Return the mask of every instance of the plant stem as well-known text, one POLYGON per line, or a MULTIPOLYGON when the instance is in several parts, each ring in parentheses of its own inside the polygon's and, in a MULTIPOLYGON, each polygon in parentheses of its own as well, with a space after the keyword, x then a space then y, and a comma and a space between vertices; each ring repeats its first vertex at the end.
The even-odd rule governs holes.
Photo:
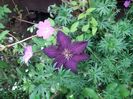
POLYGON ((20 41, 16 42, 12 44, 6 45, 6 47, 10 47, 23 42, 28 40, 32 38, 37 36, 38 35, 34 35, 32 36, 31 36, 20 41))
POLYGON ((17 18, 18 17, 12 17, 15 18, 17 20, 18 20, 22 22, 28 23, 33 25, 37 24, 36 23, 25 20, 17 18))
MULTIPOLYGON (((16 37, 9 33, 7 34, 12 37, 17 41, 19 41, 16 37)), ((24 47, 21 43, 19 44, 23 47, 24 47)))

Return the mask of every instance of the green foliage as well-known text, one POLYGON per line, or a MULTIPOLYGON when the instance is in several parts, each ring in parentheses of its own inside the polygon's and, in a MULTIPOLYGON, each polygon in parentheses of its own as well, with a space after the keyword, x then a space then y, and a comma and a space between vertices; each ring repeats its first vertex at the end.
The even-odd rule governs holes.
POLYGON ((50 63, 49 65, 47 61, 46 64, 46 65, 42 63, 36 64, 36 65, 35 69, 31 69, 29 73, 28 72, 28 77, 24 77, 24 87, 23 85, 24 90, 27 90, 30 94, 30 99, 35 99, 35 97, 40 97, 49 99, 51 94, 54 93, 58 92, 63 93, 69 92, 70 93, 75 93, 75 94, 79 93, 83 86, 84 86, 84 82, 81 78, 76 75, 72 73, 69 72, 71 71, 68 71, 61 69, 59 71, 55 71, 54 67, 50 66, 50 63), (78 86, 80 87, 77 87, 78 86), (44 95, 45 94, 47 95, 44 95))
POLYGON ((7 6, 8 5, 3 5, 5 6, 0 6, 0 19, 4 19, 7 14, 12 12, 11 11, 7 6))
POLYGON ((127 85, 119 85, 116 83, 112 83, 108 85, 106 89, 104 98, 107 99, 105 98, 112 99, 121 99, 127 97, 129 94, 129 92, 126 86, 127 85), (115 89, 115 94, 114 92, 115 89))
POLYGON ((2 43, 6 36, 9 32, 8 30, 4 30, 6 31, 2 31, 0 34, 0 43, 2 43))
MULTIPOLYGON (((56 32, 53 36, 46 40, 40 37, 35 37, 25 43, 28 45, 32 45, 33 52, 33 56, 30 60, 29 64, 24 64, 22 61, 23 49, 23 45, 16 45, 11 48, 5 50, 0 53, 0 98, 10 98, 14 99, 18 98, 22 99, 22 95, 24 99, 29 97, 31 99, 132 99, 133 91, 133 79, 132 81, 133 75, 132 69, 133 63, 133 19, 132 21, 133 13, 133 4, 127 9, 125 9, 125 16, 124 16, 116 21, 116 16, 119 10, 117 7, 117 0, 71 0, 71 3, 65 0, 61 0, 64 2, 59 5, 51 5, 48 10, 50 14, 53 19, 48 18, 57 31, 60 30, 64 32, 71 37, 72 41, 88 41, 88 45, 85 51, 89 56, 89 60, 79 63, 77 68, 79 73, 73 73, 70 71, 63 68, 56 70, 52 60, 43 53, 42 49, 48 46, 56 43, 56 32)), ((6 44, 6 36, 9 32, 4 24, 2 20, 6 19, 7 13, 11 12, 6 5, 0 7, 0 24, 0 41, 3 44, 0 44, 0 49, 4 48, 6 44)), ((26 30, 34 33, 36 28, 36 24, 26 30)))
POLYGON ((102 38, 102 39, 98 45, 99 46, 99 50, 104 53, 106 54, 111 53, 115 53, 115 54, 119 53, 126 48, 126 44, 122 38, 116 38, 114 35, 110 34, 106 34, 104 38, 102 38))
POLYGON ((99 99, 99 98, 97 94, 93 89, 89 88, 85 88, 83 91, 84 98, 85 97, 89 97, 93 99, 99 99))
POLYGON ((72 9, 71 8, 66 6, 66 4, 61 5, 60 7, 58 7, 54 5, 50 7, 49 8, 51 14, 53 14, 51 15, 55 17, 55 21, 57 25, 64 25, 65 26, 71 22, 73 18, 72 11, 72 9))

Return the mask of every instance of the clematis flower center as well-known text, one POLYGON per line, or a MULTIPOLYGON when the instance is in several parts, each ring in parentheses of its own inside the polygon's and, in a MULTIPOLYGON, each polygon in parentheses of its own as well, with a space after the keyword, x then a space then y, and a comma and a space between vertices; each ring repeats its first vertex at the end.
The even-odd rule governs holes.
POLYGON ((72 58, 72 54, 68 49, 64 49, 63 53, 62 53, 67 60, 70 60, 71 56, 72 58))

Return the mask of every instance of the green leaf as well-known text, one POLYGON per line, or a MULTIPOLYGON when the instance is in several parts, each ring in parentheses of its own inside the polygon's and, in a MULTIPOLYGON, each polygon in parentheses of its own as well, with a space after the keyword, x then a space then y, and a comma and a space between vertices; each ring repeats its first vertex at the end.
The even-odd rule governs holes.
POLYGON ((97 94, 93 89, 89 88, 85 88, 83 91, 83 95, 86 97, 89 97, 93 99, 99 99, 97 94))
POLYGON ((91 21, 92 26, 97 26, 98 24, 98 23, 94 17, 93 18, 92 16, 91 21))
POLYGON ((63 26, 63 32, 67 34, 70 32, 69 28, 63 26))
POLYGON ((82 35, 76 37, 77 40, 79 41, 83 41, 84 39, 83 33, 82 35))
POLYGON ((35 37, 31 39, 35 42, 33 43, 35 43, 40 47, 46 46, 45 45, 45 40, 43 38, 39 38, 35 37))
POLYGON ((75 99, 73 94, 69 94, 68 96, 67 94, 67 99, 75 99))
POLYGON ((7 13, 11 13, 11 11, 8 7, 7 9, 7 5, 4 5, 3 8, 4 12, 7 13))
POLYGON ((87 8, 86 14, 88 14, 88 15, 96 9, 97 8, 89 8, 88 10, 87 8))
POLYGON ((97 27, 92 27, 92 35, 95 35, 97 31, 97 27))
POLYGON ((86 24, 88 25, 84 25, 82 28, 82 31, 84 32, 88 32, 87 31, 89 28, 89 24, 86 24))
POLYGON ((1 22, 0 25, 0 29, 4 29, 5 27, 1 22))
POLYGON ((41 49, 41 47, 35 44, 33 45, 32 46, 32 51, 35 52, 41 49))
POLYGON ((75 1, 71 1, 70 3, 74 6, 76 6, 78 3, 75 1))
POLYGON ((112 83, 107 86, 107 90, 115 90, 117 88, 118 84, 114 82, 112 83))
POLYGON ((53 19, 49 18, 48 17, 49 22, 50 20, 51 26, 55 26, 55 23, 53 19))
POLYGON ((7 33, 8 35, 9 31, 7 30, 6 30, 0 33, 0 41, 4 40, 7 33))
POLYGON ((86 14, 82 13, 80 15, 79 13, 78 20, 85 18, 83 17, 86 17, 86 14))
POLYGON ((74 23, 73 23, 70 29, 71 32, 73 32, 77 31, 77 28, 79 24, 79 21, 78 21, 74 23))
POLYGON ((3 69, 8 67, 8 64, 4 61, 0 60, 0 69, 3 69))
POLYGON ((35 25, 28 27, 27 30, 28 31, 31 33, 33 33, 33 32, 36 28, 36 23, 35 25))
POLYGON ((48 41, 44 43, 48 44, 48 42, 54 44, 55 44, 56 40, 54 36, 52 36, 47 40, 48 41))
POLYGON ((120 85, 119 88, 120 95, 124 98, 130 95, 128 94, 130 93, 126 86, 127 85, 120 85))

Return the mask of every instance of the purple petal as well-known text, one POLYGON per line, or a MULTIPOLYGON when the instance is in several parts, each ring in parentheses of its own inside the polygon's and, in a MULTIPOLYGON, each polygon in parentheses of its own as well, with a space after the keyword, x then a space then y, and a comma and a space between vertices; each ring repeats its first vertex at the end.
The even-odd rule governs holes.
POLYGON ((64 48, 68 47, 71 43, 71 40, 68 35, 67 37, 63 32, 59 31, 57 34, 57 43, 64 48))
POLYGON ((71 45, 71 49, 74 54, 79 54, 83 52, 86 47, 88 42, 87 41, 84 41, 80 42, 75 42, 71 45))
POLYGON ((77 72, 77 62, 73 61, 74 60, 70 60, 66 62, 65 67, 65 68, 69 69, 73 72, 77 72))
POLYGON ((56 63, 56 68, 59 68, 66 63, 66 59, 61 55, 59 55, 55 57, 54 63, 56 63))
POLYGON ((127 0, 124 2, 124 6, 127 8, 130 4, 131 0, 127 0))
POLYGON ((59 53, 61 51, 57 50, 56 46, 51 46, 43 49, 45 54, 51 58, 55 58, 59 53))
POLYGON ((83 53, 82 54, 76 55, 73 56, 72 59, 73 60, 78 63, 78 62, 83 61, 89 59, 89 56, 87 54, 83 53))

